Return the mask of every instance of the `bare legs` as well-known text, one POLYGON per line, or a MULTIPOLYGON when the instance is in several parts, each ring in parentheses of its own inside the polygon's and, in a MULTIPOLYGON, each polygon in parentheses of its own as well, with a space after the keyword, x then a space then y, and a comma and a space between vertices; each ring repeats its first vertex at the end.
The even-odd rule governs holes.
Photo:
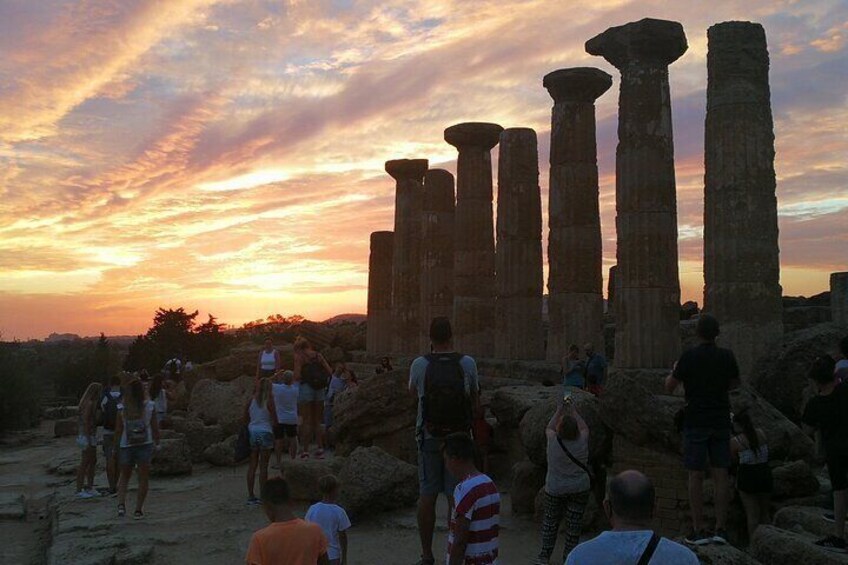
POLYGON ((149 487, 149 481, 150 463, 138 465, 137 469, 138 473, 138 488, 136 504, 136 512, 140 513, 143 512, 143 506, 147 496, 149 487))
POLYGON ((428 495, 420 494, 418 502, 418 511, 417 515, 418 527, 422 551, 422 557, 425 559, 433 559, 432 545, 435 525, 435 508, 437 495, 428 495))
POLYGON ((715 502, 716 524, 716 529, 726 529, 726 525, 729 502, 729 474, 727 468, 719 468, 713 467, 711 470, 711 476, 713 480, 715 489, 715 502))
POLYGON ((251 452, 250 460, 247 473, 247 485, 249 498, 255 498, 255 482, 257 467, 259 471, 260 490, 267 480, 268 476, 268 470, 271 454, 271 449, 262 449, 254 448, 251 452))
POLYGON ((835 534, 836 537, 844 539, 845 535, 846 505, 846 490, 841 490, 833 492, 834 502, 835 534))
POLYGON ((760 524, 766 524, 770 523, 770 494, 751 494, 740 492, 739 494, 746 513, 746 518, 749 540, 753 537, 754 532, 760 524))
POLYGON ((81 451, 81 461, 77 470, 76 481, 76 489, 78 493, 84 490, 91 490, 93 487, 93 480, 96 463, 96 447, 87 447, 81 451))
POLYGON ((704 471, 689 471, 688 473, 688 483, 689 499, 692 516, 693 528, 697 533, 703 529, 703 491, 704 471))
POLYGON ((314 402, 310 401, 299 404, 299 411, 302 416, 302 422, 300 428, 300 448, 302 454, 307 453, 314 438, 318 450, 322 450, 324 445, 323 430, 323 401, 314 402))

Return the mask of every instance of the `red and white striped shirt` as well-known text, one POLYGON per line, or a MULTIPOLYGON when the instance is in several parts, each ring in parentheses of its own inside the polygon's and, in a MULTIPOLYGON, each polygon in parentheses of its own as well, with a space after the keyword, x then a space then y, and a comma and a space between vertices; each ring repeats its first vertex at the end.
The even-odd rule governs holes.
POLYGON ((468 542, 465 553, 464 565, 497 565, 498 545, 500 498, 497 488, 491 478, 484 474, 477 474, 467 478, 457 485, 454 492, 455 506, 451 520, 448 541, 448 562, 454 541, 457 516, 465 516, 469 521, 468 542))

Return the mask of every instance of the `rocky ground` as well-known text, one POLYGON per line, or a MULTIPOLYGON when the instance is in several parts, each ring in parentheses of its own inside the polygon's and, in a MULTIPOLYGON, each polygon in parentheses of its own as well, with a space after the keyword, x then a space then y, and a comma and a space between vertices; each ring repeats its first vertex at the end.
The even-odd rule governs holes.
MULTIPOLYGON (((260 508, 245 506, 244 466, 224 467, 196 464, 189 476, 153 478, 144 520, 117 519, 115 499, 106 497, 88 500, 74 499, 74 471, 78 454, 72 438, 52 439, 52 423, 48 423, 40 430, 20 436, 23 445, 0 446, 0 563, 147 564, 202 563, 211 565, 239 563, 245 554, 251 533, 267 523, 260 508)), ((414 509, 410 508, 356 520, 350 535, 350 564, 411 564, 417 560, 418 542, 414 509)), ((511 516, 509 496, 504 496, 502 551, 504 563, 526 563, 533 557, 538 545, 536 525, 530 520, 511 516)), ((436 548, 445 548, 446 535, 442 527, 436 537, 436 548)), ((101 470, 96 479, 97 486, 105 485, 105 476, 101 470)), ((133 488, 128 499, 130 515, 135 494, 133 488)), ((308 506, 305 501, 297 507, 301 516, 308 506)), ((439 508, 443 516, 447 508, 439 508)))

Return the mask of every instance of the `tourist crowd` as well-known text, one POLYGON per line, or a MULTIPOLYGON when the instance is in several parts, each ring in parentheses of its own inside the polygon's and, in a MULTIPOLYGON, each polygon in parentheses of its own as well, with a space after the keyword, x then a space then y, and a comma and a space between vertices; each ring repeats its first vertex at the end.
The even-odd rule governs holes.
MULTIPOLYGON (((283 370, 280 354, 268 339, 258 357, 254 391, 244 408, 243 448, 249 459, 247 474, 248 505, 261 505, 271 524, 253 535, 245 561, 250 564, 346 563, 350 520, 337 501, 341 486, 335 475, 323 476, 318 483, 322 499, 310 507, 303 521, 295 516, 284 471, 283 452, 293 459, 323 458, 334 437, 332 409, 339 393, 357 385, 356 374, 341 362, 332 367, 303 337, 295 341, 293 370, 283 370), (272 454, 280 477, 268 478, 272 454), (260 499, 254 494, 258 470, 260 499)), ((607 361, 588 343, 582 350, 572 344, 562 364, 562 398, 545 428, 547 465, 543 492, 539 550, 535 563, 549 565, 561 530, 564 534, 562 564, 696 564, 698 559, 688 547, 659 536, 654 530, 655 489, 650 478, 636 470, 623 471, 607 482, 603 465, 589 463, 590 430, 575 402, 576 388, 602 396, 607 376, 607 361), (584 513, 593 493, 613 529, 580 544, 584 513)), ((448 565, 482 565, 498 563, 501 501, 498 488, 487 473, 487 448, 491 433, 480 398, 480 380, 475 359, 454 350, 450 320, 436 317, 430 325, 431 352, 414 360, 409 369, 408 391, 417 401, 415 437, 418 448, 419 497, 417 515, 421 549, 420 565, 440 563, 433 548, 437 497, 444 493, 449 505, 448 538, 443 556, 448 565)), ((732 481, 746 512, 748 535, 769 521, 773 486, 767 433, 758 426, 751 409, 731 413, 730 391, 739 386, 740 372, 732 351, 715 344, 720 330, 717 319, 701 314, 696 328, 700 343, 682 354, 664 384, 669 395, 684 387, 685 406, 675 419, 683 440, 683 463, 689 475, 688 491, 693 531, 684 540, 691 546, 728 543, 727 518, 732 481), (715 525, 709 529, 704 518, 704 481, 708 475, 714 486, 715 525)), ((76 482, 78 498, 93 498, 98 425, 103 427, 102 450, 107 463, 108 493, 118 496, 118 516, 125 516, 127 487, 134 469, 139 476, 134 518, 143 518, 151 460, 159 446, 160 426, 166 422, 170 389, 183 368, 171 360, 152 380, 144 373, 112 378, 107 388, 92 382, 79 401, 78 440, 82 455, 76 482)), ((807 404, 801 420, 810 432, 817 431, 824 451, 833 492, 833 534, 815 543, 825 549, 845 552, 846 492, 848 488, 848 384, 848 336, 840 342, 841 360, 822 355, 808 370, 817 393, 807 404)), ((390 359, 383 358, 375 374, 393 371, 390 359)))

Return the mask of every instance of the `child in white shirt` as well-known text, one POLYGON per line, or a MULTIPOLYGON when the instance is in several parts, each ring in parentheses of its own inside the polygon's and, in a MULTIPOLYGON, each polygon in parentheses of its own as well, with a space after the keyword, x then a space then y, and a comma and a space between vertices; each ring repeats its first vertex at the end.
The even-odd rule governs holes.
POLYGON ((344 509, 335 502, 338 497, 340 486, 338 479, 333 475, 325 475, 319 479, 318 486, 322 496, 322 501, 312 505, 308 510, 305 517, 307 521, 319 525, 327 538, 329 544, 328 555, 330 565, 347 565, 347 531, 350 527, 351 523, 344 509))

